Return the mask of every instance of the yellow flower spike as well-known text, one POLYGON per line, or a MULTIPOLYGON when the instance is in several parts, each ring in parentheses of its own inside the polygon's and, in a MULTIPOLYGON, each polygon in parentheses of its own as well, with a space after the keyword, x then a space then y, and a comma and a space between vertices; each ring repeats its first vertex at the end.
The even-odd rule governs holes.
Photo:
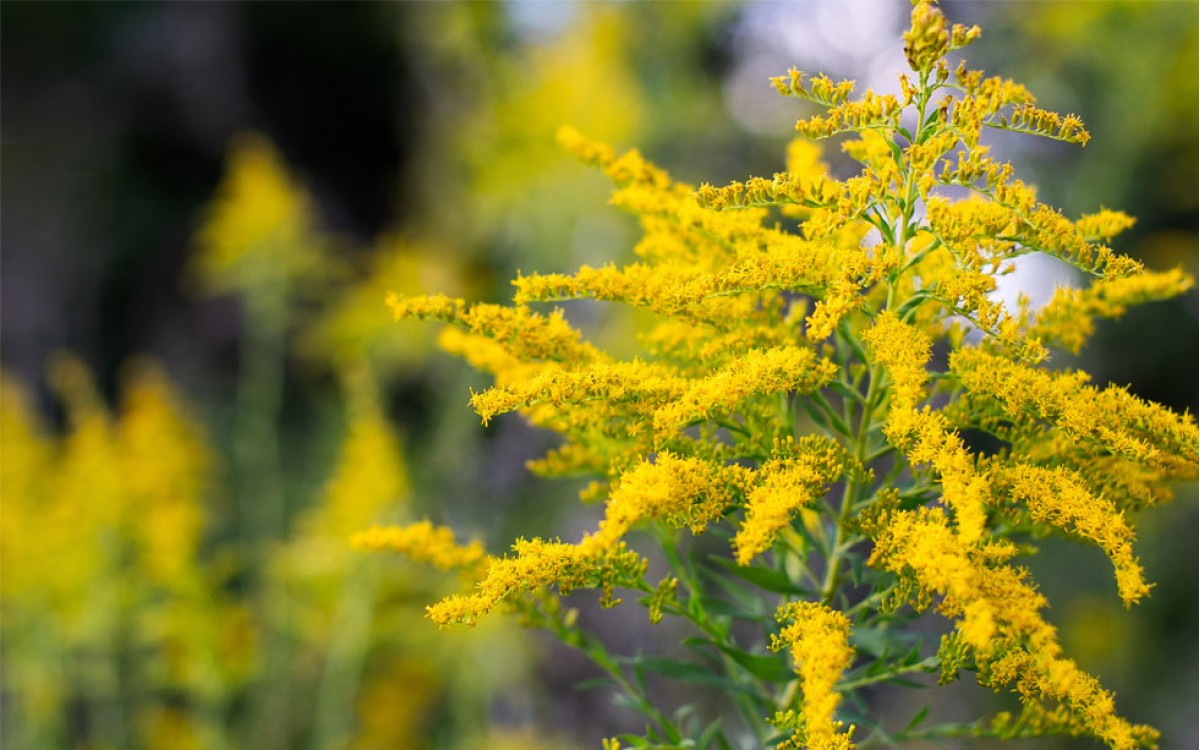
POLYGON ((912 575, 924 590, 944 596, 937 609, 950 618, 958 618, 958 633, 975 652, 981 685, 997 688, 1013 683, 1027 706, 1038 706, 1040 701, 1053 701, 1069 719, 1073 731, 1085 732, 1119 747, 1153 746, 1154 730, 1130 724, 1116 715, 1110 694, 1069 660, 1062 658, 1054 629, 1041 618, 1039 611, 1047 605, 1045 599, 1026 581, 1024 572, 987 559, 964 544, 949 526, 945 514, 937 510, 924 509, 917 512, 893 512, 869 562, 903 575, 912 575))
POLYGON ((556 407, 600 400, 616 402, 629 401, 646 412, 685 392, 686 383, 664 365, 635 362, 604 363, 576 370, 546 367, 527 379, 505 387, 496 387, 471 396, 471 404, 486 424, 497 415, 539 404, 548 404, 556 407))
MULTIPOLYGON (((1051 345, 1060 346, 1072 353, 1078 353, 1094 331, 1094 320, 1098 318, 1120 318, 1129 307, 1155 301, 1169 299, 1187 291, 1194 285, 1194 280, 1179 268, 1161 272, 1148 272, 1126 277, 1095 280, 1088 288, 1059 287, 1049 302, 1041 308, 1024 333, 1028 337, 1036 337, 1051 345)), ((1085 232, 1098 230, 1080 228, 1085 232)))
POLYGON ((1115 570, 1120 596, 1127 606, 1138 601, 1150 591, 1143 578, 1142 570, 1132 551, 1133 533, 1122 513, 1112 502, 1092 494, 1073 473, 1060 467, 1055 469, 1020 465, 1007 469, 1002 469, 996 479, 1011 499, 1027 508, 1033 521, 1051 525, 1101 548, 1111 560, 1115 570))
POLYGON ((923 0, 914 3, 910 28, 903 35, 905 44, 904 51, 911 68, 918 73, 928 72, 936 62, 942 59, 950 48, 951 38, 946 19, 934 2, 923 0))
POLYGON ((150 361, 140 361, 129 368, 122 394, 123 407, 115 429, 128 486, 130 513, 137 521, 131 524, 131 532, 139 540, 147 573, 156 582, 175 587, 186 585, 185 580, 192 570, 204 530, 206 480, 213 462, 203 431, 179 401, 162 369, 150 361))
MULTIPOLYGON (((690 527, 696 534, 721 515, 732 502, 734 488, 740 484, 742 471, 737 467, 720 467, 697 459, 677 457, 663 452, 654 463, 643 463, 624 474, 610 496, 604 517, 595 533, 586 534, 578 545, 534 539, 516 541, 511 557, 492 558, 475 594, 451 596, 428 608, 428 617, 442 626, 457 622, 471 625, 513 594, 554 585, 563 593, 584 585, 609 587, 644 571, 645 561, 625 548, 623 537, 639 521, 661 518, 673 526, 690 527)), ((399 532, 404 551, 411 556, 419 555, 428 529, 416 527, 399 532)), ((391 536, 379 536, 379 546, 389 546, 391 536)), ((355 540, 360 545, 375 541, 372 536, 355 540)))
POLYGON ((436 527, 427 520, 403 526, 374 527, 367 531, 354 534, 350 539, 350 544, 358 549, 397 552, 417 562, 429 564, 443 571, 462 570, 475 574, 487 568, 488 560, 481 543, 475 539, 465 546, 455 543, 453 530, 443 527, 436 527))
POLYGON ((581 334, 570 326, 560 310, 543 316, 524 307, 512 308, 490 304, 468 305, 465 301, 440 295, 408 297, 390 293, 385 300, 397 320, 408 318, 433 319, 455 324, 472 333, 488 337, 501 345, 511 354, 521 359, 546 359, 562 361, 586 362, 601 356, 591 344, 580 341, 581 334))
POLYGON ((888 310, 878 316, 871 328, 863 334, 864 340, 871 349, 875 358, 887 371, 892 381, 892 410, 914 409, 924 396, 924 385, 930 378, 925 366, 930 357, 932 343, 928 336, 902 321, 888 310))
POLYGON ((833 687, 853 661, 854 651, 849 645, 850 622, 842 613, 815 602, 794 602, 781 606, 776 613, 776 620, 786 624, 779 634, 772 636, 772 650, 789 649, 799 678, 803 699, 798 719, 793 727, 802 731, 777 747, 816 750, 846 750, 855 747, 849 738, 854 728, 841 732, 842 723, 833 720, 833 715, 842 697, 833 687))
POLYGON ((752 395, 785 392, 809 393, 819 388, 835 376, 837 367, 827 359, 818 359, 811 349, 788 346, 762 350, 753 350, 733 363, 708 377, 692 381, 680 395, 669 403, 654 411, 653 418, 656 431, 662 434, 672 431, 694 420, 706 419, 715 413, 730 409, 752 395))
POLYGON ((250 296, 281 283, 313 281, 327 274, 328 262, 321 253, 312 222, 313 208, 310 197, 288 172, 280 155, 266 139, 256 134, 243 134, 232 143, 227 161, 226 174, 197 238, 199 247, 193 270, 207 290, 216 293, 236 291, 250 296))
POLYGON ((733 540, 735 558, 739 565, 748 565, 754 557, 770 547, 778 533, 789 525, 793 516, 805 509, 805 505, 817 499, 823 487, 838 478, 844 471, 842 451, 829 439, 812 437, 803 440, 791 450, 795 455, 773 459, 764 463, 756 474, 756 484, 747 495, 746 518, 733 540))
POLYGON ((1026 414, 1051 421, 1078 439, 1095 441, 1134 461, 1177 473, 1181 477, 1195 476, 1195 419, 1189 415, 1178 415, 1160 406, 1143 401, 1116 386, 1100 389, 1086 385, 1087 376, 1082 373, 1048 373, 978 349, 960 349, 951 356, 950 367, 964 386, 973 393, 995 397, 1014 417, 1026 414))

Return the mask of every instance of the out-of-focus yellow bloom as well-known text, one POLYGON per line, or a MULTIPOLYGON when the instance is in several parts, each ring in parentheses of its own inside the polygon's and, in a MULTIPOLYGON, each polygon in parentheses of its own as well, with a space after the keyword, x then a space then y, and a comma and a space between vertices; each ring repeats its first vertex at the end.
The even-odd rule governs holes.
POLYGON ((358 728, 349 745, 353 750, 419 750, 427 746, 429 728, 427 724, 432 701, 437 699, 442 682, 434 664, 413 659, 393 658, 381 669, 377 667, 360 692, 357 701, 358 728))
MULTIPOLYGON (((49 376, 67 411, 67 429, 61 437, 45 436, 25 407, 16 387, 6 379, 3 386, 4 476, 5 494, 0 532, 6 572, 0 594, 5 638, 17 654, 3 679, 19 700, 24 731, 51 732, 67 718, 67 689, 84 690, 83 699, 91 702, 116 700, 117 685, 95 685, 80 664, 115 665, 117 644, 124 643, 141 655, 126 679, 156 689, 181 691, 206 707, 229 696, 252 669, 253 625, 220 593, 220 577, 203 558, 201 547, 208 520, 205 506, 212 461, 203 431, 180 402, 162 370, 151 362, 136 362, 124 379, 120 409, 111 414, 79 359, 62 354, 53 361, 49 376), (54 642, 54 649, 45 649, 44 638, 54 642)), ((196 715, 150 701, 139 702, 132 729, 148 747, 210 746, 221 729, 196 715)))
POLYGON ((585 124, 605 140, 624 141, 630 137, 643 119, 644 95, 634 72, 629 67, 630 30, 625 16, 595 6, 584 9, 589 18, 573 25, 559 37, 547 43, 532 45, 528 59, 500 66, 496 69, 505 82, 494 88, 511 93, 493 101, 488 115, 479 117, 467 131, 466 150, 473 155, 476 192, 505 206, 545 188, 545 183, 558 184, 555 172, 543 166, 556 160, 551 137, 563 123, 585 124))
POLYGON ((164 585, 179 585, 182 579, 193 572, 206 523, 204 501, 212 463, 205 436, 178 402, 163 371, 152 362, 138 362, 132 370, 124 394, 123 410, 117 429, 131 495, 129 512, 136 521, 131 528, 140 539, 141 551, 151 580, 164 585))
POLYGON ((0 381, 0 428, 4 436, 4 447, 0 454, 0 482, 3 486, 4 500, 0 510, 4 518, 0 528, 0 556, 5 572, 0 594, 6 602, 35 594, 42 585, 32 563, 40 555, 36 533, 39 509, 46 510, 48 479, 53 476, 56 458, 54 445, 29 405, 27 396, 17 382, 5 373, 0 381))
POLYGON ((331 299, 325 311, 302 336, 298 344, 300 351, 314 360, 334 363, 334 367, 351 367, 366 359, 381 377, 397 367, 411 365, 427 354, 432 337, 428 332, 414 325, 398 328, 380 303, 392 289, 415 296, 432 290, 453 291, 462 286, 462 272, 447 254, 419 243, 406 242, 395 236, 385 235, 379 239, 363 278, 331 299))
POLYGON ((252 300, 255 293, 266 293, 294 283, 312 281, 326 275, 328 268, 314 237, 314 208, 308 195, 289 174, 279 154, 265 138, 256 134, 244 134, 234 141, 229 152, 225 176, 198 234, 199 253, 194 256, 193 271, 205 290, 218 294, 237 292, 252 300))
POLYGON ((337 465, 332 477, 326 485, 319 503, 300 523, 300 536, 325 539, 340 548, 349 534, 381 520, 406 502, 408 489, 408 478, 403 464, 399 441, 377 403, 374 386, 363 368, 344 378, 349 385, 348 422, 337 465))

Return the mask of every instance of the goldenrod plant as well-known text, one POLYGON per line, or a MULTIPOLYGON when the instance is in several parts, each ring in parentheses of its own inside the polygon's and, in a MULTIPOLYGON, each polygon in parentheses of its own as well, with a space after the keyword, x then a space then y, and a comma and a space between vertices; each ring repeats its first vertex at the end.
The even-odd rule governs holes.
POLYGON ((512 306, 469 302, 444 296, 390 296, 395 317, 444 320, 443 347, 495 376, 495 386, 470 397, 484 423, 512 411, 563 439, 529 467, 539 475, 592 477, 580 499, 603 504, 603 520, 576 542, 522 537, 505 553, 489 556, 430 522, 367 531, 352 540, 365 549, 390 549, 476 578, 476 584, 427 608, 438 625, 475 624, 498 607, 508 609, 591 656, 646 718, 646 733, 605 740, 604 747, 708 747, 851 748, 947 737, 1015 739, 1055 734, 1088 737, 1114 748, 1157 747, 1158 731, 1121 715, 1114 695, 1072 661, 1045 616, 1048 602, 1021 563, 1050 534, 1097 546, 1111 561, 1117 598, 1132 607, 1152 590, 1134 551, 1133 511, 1171 500, 1176 484, 1196 477, 1197 430, 1194 419, 1140 399, 1121 386, 1092 384, 1085 372, 1055 366, 1052 352, 1078 352, 1100 318, 1117 318, 1130 306, 1179 295, 1193 283, 1181 270, 1151 272, 1107 244, 1134 220, 1107 208, 1072 220, 1047 204, 988 149, 988 131, 1005 130, 1084 145, 1090 136, 1080 119, 1041 109, 1025 86, 950 62, 949 56, 979 37, 980 29, 949 23, 934 1, 918 0, 903 42, 909 66, 896 97, 794 70, 771 81, 780 94, 815 104, 824 112, 798 121, 785 172, 719 187, 682 185, 633 150, 622 154, 566 128, 560 144, 613 180, 613 204, 639 217, 643 234, 634 264, 518 276, 512 306), (1014 709, 983 718, 926 723, 924 712, 887 724, 874 715, 865 690, 929 673, 948 685, 967 673, 983 687, 1015 694, 1014 709), (587 629, 568 594, 596 588, 605 607, 636 596, 654 623, 671 617, 689 625, 691 658, 621 654, 587 629), (587 341, 552 302, 585 298, 620 303, 654 314, 638 358, 619 360, 587 341), (1062 288, 1040 309, 998 301, 996 282, 1031 252, 1048 254, 1080 269, 1088 284, 1062 288), (646 690, 649 673, 718 688, 741 716, 742 727, 664 711, 646 690), (813 142, 836 137, 861 170, 843 180, 830 174, 813 142), (949 624, 940 637, 916 620, 929 609, 949 624))
POLYGON ((261 136, 245 136, 232 145, 227 173, 203 222, 194 275, 209 292, 237 292, 246 306, 245 345, 232 456, 222 454, 219 427, 205 426, 161 366, 143 357, 126 365, 117 405, 111 408, 82 359, 65 353, 53 359, 47 376, 65 424, 45 424, 25 389, 5 372, 0 377, 0 512, 0 634, 3 647, 1 745, 26 748, 392 748, 461 748, 504 747, 516 733, 485 725, 487 707, 500 688, 523 679, 524 652, 505 623, 450 641, 420 627, 424 600, 445 593, 454 576, 380 579, 380 560, 365 558, 345 544, 346 535, 369 524, 410 518, 410 488, 401 441, 386 409, 382 382, 410 364, 427 331, 396 344, 381 335, 395 328, 379 301, 384 278, 420 289, 433 278, 450 287, 460 275, 455 264, 427 248, 384 238, 370 255, 362 280, 338 287, 307 194, 274 148, 261 136), (312 483, 285 482, 280 419, 283 367, 296 328, 304 359, 337 373, 343 417, 329 443, 329 465, 311 469, 312 483), (485 667, 459 660, 462 647, 505 653, 485 667), (297 313, 301 295, 324 304, 307 319, 297 313), (319 284, 326 287, 323 299, 310 293, 319 284))
POLYGON ((206 500, 214 461, 204 433, 158 366, 145 360, 129 367, 119 413, 113 414, 97 392, 88 371, 77 358, 61 354, 51 366, 51 379, 68 415, 65 434, 57 437, 38 421, 19 385, 4 377, 0 423, 4 436, 0 478, 4 486, 4 522, 0 529, 0 557, 5 573, 0 605, 6 656, 2 683, 15 711, 6 712, 5 737, 18 747, 227 747, 225 720, 231 700, 252 676, 257 633, 246 607, 227 591, 221 564, 199 564, 210 520, 206 500))

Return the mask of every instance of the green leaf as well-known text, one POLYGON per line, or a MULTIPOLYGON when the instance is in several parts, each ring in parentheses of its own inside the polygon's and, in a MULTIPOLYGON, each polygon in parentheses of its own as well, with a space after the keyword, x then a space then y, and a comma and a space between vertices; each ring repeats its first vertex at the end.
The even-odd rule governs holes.
POLYGON ((648 715, 647 708, 641 698, 624 692, 613 694, 613 701, 615 705, 645 716, 648 715))
POLYGON ((851 552, 847 552, 845 556, 849 564, 850 572, 850 581, 853 586, 858 586, 862 584, 867 570, 865 566, 865 559, 863 555, 851 552))
POLYGON ((769 654, 752 654, 734 645, 725 644, 711 639, 699 637, 692 637, 683 639, 682 644, 697 650, 713 648, 727 655, 755 678, 772 683, 785 683, 795 679, 795 674, 787 667, 783 657, 769 654))
POLYGON ((795 674, 779 656, 752 654, 724 644, 714 643, 713 645, 731 658, 753 676, 761 680, 772 683, 786 683, 796 678, 795 674))
POLYGON ((827 385, 831 390, 844 398, 860 402, 863 400, 863 395, 845 383, 838 381, 832 381, 827 385))
POLYGON ((756 599, 757 590, 746 586, 740 580, 705 571, 705 577, 715 582, 733 601, 732 607, 741 607, 741 613, 733 618, 751 621, 760 621, 767 617, 767 614, 762 612, 762 603, 756 599))
POLYGON ((692 684, 714 687, 726 692, 747 692, 747 688, 737 685, 730 680, 713 672, 710 668, 689 662, 659 657, 639 658, 637 664, 643 670, 653 672, 672 679, 692 684))
POLYGON ((927 705, 921 709, 905 727, 903 731, 908 732, 914 729, 924 721, 929 712, 929 706, 927 705))
POLYGON ((701 597, 701 607, 711 616, 726 616, 741 619, 756 619, 762 616, 764 612, 747 612, 746 609, 724 599, 716 597, 701 597))
POLYGON ((607 676, 598 676, 577 682, 575 688, 581 691, 593 690, 603 688, 612 688, 615 684, 612 678, 607 676))
POLYGON ((906 321, 909 317, 917 308, 931 297, 931 293, 926 290, 920 290, 915 293, 901 305, 897 312, 897 317, 906 321))
POLYGON ((730 574, 767 591, 775 593, 803 596, 810 596, 812 592, 793 583, 787 575, 780 571, 756 566, 741 566, 728 559, 712 555, 708 558, 724 569, 730 574))
POLYGON ((877 659, 883 658, 889 651, 893 643, 893 639, 889 637, 888 631, 878 628, 854 628, 849 637, 849 643, 857 650, 877 659))
POLYGON ((810 399, 804 398, 798 398, 799 402, 802 407, 815 424, 823 430, 828 431, 830 426, 825 414, 810 399))
POLYGON ((697 746, 703 750, 712 746, 714 742, 718 743, 721 747, 728 748, 729 746, 728 742, 720 731, 722 718, 718 716, 715 720, 706 727, 697 740, 697 746))

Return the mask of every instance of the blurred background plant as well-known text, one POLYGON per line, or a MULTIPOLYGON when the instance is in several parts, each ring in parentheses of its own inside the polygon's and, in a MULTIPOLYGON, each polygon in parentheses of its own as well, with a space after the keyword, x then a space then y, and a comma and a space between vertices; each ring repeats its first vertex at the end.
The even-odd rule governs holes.
MULTIPOLYGON (((791 3, 191 4, 0 4, 3 125, 2 429, 0 740, 15 747, 558 747, 631 729, 636 719, 599 692, 569 693, 587 665, 495 624, 447 637, 423 619, 423 605, 454 583, 398 574, 346 547, 345 535, 374 521, 432 518, 496 548, 519 533, 573 536, 594 522, 559 511, 572 489, 534 482, 523 467, 547 442, 518 419, 499 419, 483 431, 463 403, 480 376, 435 351, 428 327, 394 324, 381 301, 386 290, 502 300, 517 269, 552 271, 629 257, 635 227, 606 203, 607 182, 557 150, 552 134, 565 123, 622 146, 637 146, 684 181, 717 183, 775 170, 797 113, 770 92, 766 77, 795 64, 891 91, 904 61, 891 59, 907 8, 865 0, 791 3)), ((1083 154, 1030 139, 998 143, 1069 216, 1107 204, 1140 219, 1120 248, 1155 268, 1196 268, 1197 16, 1186 2, 944 3, 953 20, 986 26, 971 62, 1025 82, 1048 108, 1082 114, 1094 138, 1083 154)), ((1122 698, 1122 709, 1196 746, 1196 504, 1179 502, 1140 521, 1147 574, 1159 584, 1149 602, 1128 613, 1098 595, 1106 581, 1078 581, 1069 544, 1043 555, 1039 570, 1069 649, 1122 698)), ((1106 326, 1085 354, 1088 369, 1176 409, 1197 409, 1195 293, 1106 326)), ((618 354, 634 323, 603 306, 572 305, 570 315, 618 354)), ((1057 265, 1035 261, 1021 276, 1034 299, 1071 278, 1057 265)), ((638 626, 619 633, 627 650, 668 635, 638 626)))

